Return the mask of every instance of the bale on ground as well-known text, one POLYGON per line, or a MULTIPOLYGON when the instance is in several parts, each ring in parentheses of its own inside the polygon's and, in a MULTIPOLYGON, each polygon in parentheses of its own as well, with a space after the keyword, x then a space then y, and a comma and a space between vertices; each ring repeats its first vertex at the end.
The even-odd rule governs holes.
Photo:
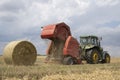
POLYGON ((4 49, 3 53, 3 57, 6 64, 21 65, 33 65, 35 63, 37 55, 37 52, 35 47, 31 42, 25 41, 13 41, 11 42, 7 45, 6 46, 4 49))

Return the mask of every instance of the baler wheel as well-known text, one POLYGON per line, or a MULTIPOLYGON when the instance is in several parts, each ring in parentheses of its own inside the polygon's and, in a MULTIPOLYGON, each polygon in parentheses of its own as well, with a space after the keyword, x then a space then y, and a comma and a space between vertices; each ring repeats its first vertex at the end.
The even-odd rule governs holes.
POLYGON ((74 63, 73 58, 71 57, 65 57, 63 60, 63 64, 66 65, 73 65, 74 63))

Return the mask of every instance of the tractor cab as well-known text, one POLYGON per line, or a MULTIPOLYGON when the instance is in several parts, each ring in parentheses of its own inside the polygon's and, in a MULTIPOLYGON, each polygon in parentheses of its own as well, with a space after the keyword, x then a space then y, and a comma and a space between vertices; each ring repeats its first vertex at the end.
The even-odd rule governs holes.
POLYGON ((101 47, 100 46, 100 39, 98 37, 94 36, 81 36, 80 39, 80 45, 83 49, 83 47, 86 48, 91 48, 97 46, 101 47))

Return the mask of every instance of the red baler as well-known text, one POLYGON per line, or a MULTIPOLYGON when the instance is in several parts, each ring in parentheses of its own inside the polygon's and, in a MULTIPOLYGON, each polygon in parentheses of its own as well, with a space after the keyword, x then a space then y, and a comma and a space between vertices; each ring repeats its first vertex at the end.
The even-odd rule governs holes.
POLYGON ((73 64, 81 64, 80 50, 78 41, 73 37, 72 37, 70 29, 70 27, 63 22, 61 23, 55 24, 44 26, 42 31, 41 34, 41 38, 46 39, 52 40, 51 41, 51 42, 47 50, 47 56, 46 60, 47 62, 54 61, 58 61, 64 64, 68 64, 66 65, 73 64))

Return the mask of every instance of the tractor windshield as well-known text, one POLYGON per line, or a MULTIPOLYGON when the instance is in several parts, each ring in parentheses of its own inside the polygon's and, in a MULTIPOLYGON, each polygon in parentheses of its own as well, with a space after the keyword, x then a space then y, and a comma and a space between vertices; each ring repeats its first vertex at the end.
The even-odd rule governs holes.
POLYGON ((89 44, 99 46, 99 42, 97 38, 93 37, 81 37, 80 40, 81 45, 88 45, 89 44))
POLYGON ((81 45, 86 45, 90 43, 91 43, 91 39, 89 38, 81 38, 80 41, 81 45))

